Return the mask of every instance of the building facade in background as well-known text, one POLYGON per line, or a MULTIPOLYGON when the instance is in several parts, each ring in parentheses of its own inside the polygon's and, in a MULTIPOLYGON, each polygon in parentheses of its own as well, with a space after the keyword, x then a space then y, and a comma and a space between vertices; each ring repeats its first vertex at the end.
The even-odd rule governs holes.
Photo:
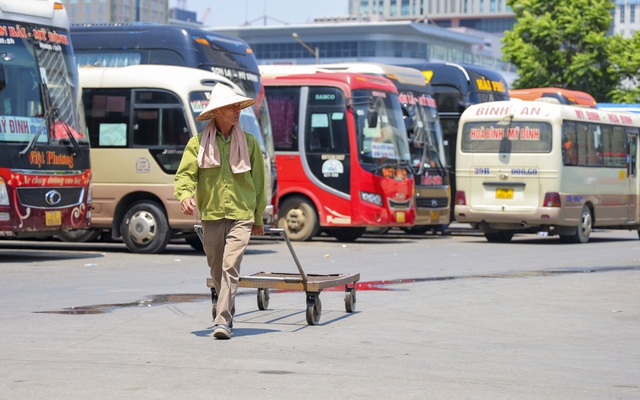
MULTIPOLYGON (((385 20, 426 20, 439 26, 456 28, 461 27, 502 34, 506 30, 510 30, 515 22, 515 17, 506 0, 349 0, 349 8, 350 14, 363 18, 385 20)), ((640 30, 640 0, 612 0, 616 8, 612 10, 613 18, 611 33, 622 34, 625 39, 633 36, 636 30, 640 30)))
POLYGON ((67 11, 69 18, 71 24, 94 23, 127 23, 139 21, 162 23, 167 23, 169 16, 168 0, 61 0, 67 11))
POLYGON ((478 65, 500 72, 509 83, 515 78, 515 69, 513 65, 501 61, 500 45, 497 36, 478 31, 472 33, 443 28, 435 25, 409 21, 361 21, 357 22, 318 22, 307 24, 268 26, 206 27, 202 28, 237 37, 248 43, 253 50, 259 64, 304 64, 344 62, 373 62, 391 65, 399 65, 419 68, 426 61, 440 61, 478 65), (495 47, 491 37, 496 40, 495 47), (308 47, 301 44, 298 39, 308 47))

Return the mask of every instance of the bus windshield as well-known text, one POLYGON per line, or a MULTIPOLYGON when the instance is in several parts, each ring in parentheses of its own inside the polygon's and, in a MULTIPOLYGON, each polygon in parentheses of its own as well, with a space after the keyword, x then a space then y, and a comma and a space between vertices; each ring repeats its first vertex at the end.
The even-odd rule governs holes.
POLYGON ((378 166, 389 160, 396 160, 408 163, 410 159, 409 147, 401 108, 396 96, 385 92, 366 90, 353 90, 353 106, 356 119, 357 138, 360 164, 378 166), (373 114, 375 121, 368 121, 373 114))
POLYGON ((402 92, 400 95, 400 100, 404 105, 413 121, 413 127, 408 127, 411 133, 411 144, 410 148, 413 165, 418 168, 422 167, 443 168, 444 162, 444 154, 441 148, 443 137, 435 101, 433 98, 424 94, 416 94, 409 92, 402 92))
POLYGON ((19 24, 0 21, 0 36, 9 36, 0 42, 0 56, 7 84, 6 88, 0 92, 0 113, 3 117, 0 121, 0 143, 29 143, 37 133, 36 143, 50 143, 62 139, 69 140, 71 134, 77 142, 88 144, 83 131, 84 121, 78 113, 76 101, 78 88, 73 85, 78 79, 68 35, 44 26, 19 24), (45 116, 49 117, 50 129, 45 125, 45 116))

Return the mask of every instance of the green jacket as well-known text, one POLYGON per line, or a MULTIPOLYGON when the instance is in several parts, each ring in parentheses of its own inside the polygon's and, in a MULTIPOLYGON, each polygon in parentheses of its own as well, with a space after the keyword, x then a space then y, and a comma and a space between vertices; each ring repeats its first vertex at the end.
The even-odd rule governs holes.
POLYGON ((263 156, 257 139, 249 133, 245 132, 251 165, 251 170, 245 173, 233 174, 229 163, 231 136, 226 141, 220 132, 216 132, 216 139, 221 158, 220 167, 202 169, 197 166, 197 157, 202 133, 191 138, 185 148, 174 182, 174 195, 181 203, 186 198, 195 196, 201 220, 216 220, 225 218, 235 220, 249 220, 253 218, 255 226, 263 226, 263 220, 262 215, 267 205, 266 194, 266 176, 263 156))

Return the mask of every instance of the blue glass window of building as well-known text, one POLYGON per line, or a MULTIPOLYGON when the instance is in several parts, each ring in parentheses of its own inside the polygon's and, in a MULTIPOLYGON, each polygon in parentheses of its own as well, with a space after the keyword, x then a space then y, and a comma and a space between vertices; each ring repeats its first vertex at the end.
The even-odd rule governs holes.
POLYGON ((389 11, 390 16, 396 16, 397 14, 397 0, 391 0, 390 5, 390 13, 389 11))
POLYGON ((402 0, 401 5, 401 15, 410 15, 410 1, 408 0, 402 0))
POLYGON ((369 12, 369 0, 361 0, 360 7, 360 13, 363 14, 368 14, 369 12))

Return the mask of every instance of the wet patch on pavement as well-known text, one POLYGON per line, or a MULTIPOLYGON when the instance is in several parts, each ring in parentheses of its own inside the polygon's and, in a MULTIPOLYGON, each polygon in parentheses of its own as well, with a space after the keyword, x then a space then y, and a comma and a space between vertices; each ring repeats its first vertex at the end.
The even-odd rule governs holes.
MULTIPOLYGON (((519 279, 537 277, 548 277, 571 274, 617 272, 626 271, 640 271, 640 266, 613 266, 609 267, 594 267, 557 269, 530 271, 507 272, 492 274, 477 274, 453 276, 429 277, 357 282, 356 291, 393 291, 404 290, 391 286, 413 283, 448 281, 466 279, 519 279)), ((167 294, 152 296, 146 299, 133 302, 71 307, 55 311, 37 311, 33 313, 72 315, 83 315, 108 313, 118 309, 133 307, 148 307, 174 303, 182 303, 199 301, 212 299, 210 294, 167 294)), ((322 291, 345 291, 344 285, 325 289, 322 291)), ((248 295, 255 295, 255 290, 245 292, 238 292, 237 296, 248 295)), ((272 293, 292 292, 292 290, 281 289, 277 290, 270 289, 272 293)))

